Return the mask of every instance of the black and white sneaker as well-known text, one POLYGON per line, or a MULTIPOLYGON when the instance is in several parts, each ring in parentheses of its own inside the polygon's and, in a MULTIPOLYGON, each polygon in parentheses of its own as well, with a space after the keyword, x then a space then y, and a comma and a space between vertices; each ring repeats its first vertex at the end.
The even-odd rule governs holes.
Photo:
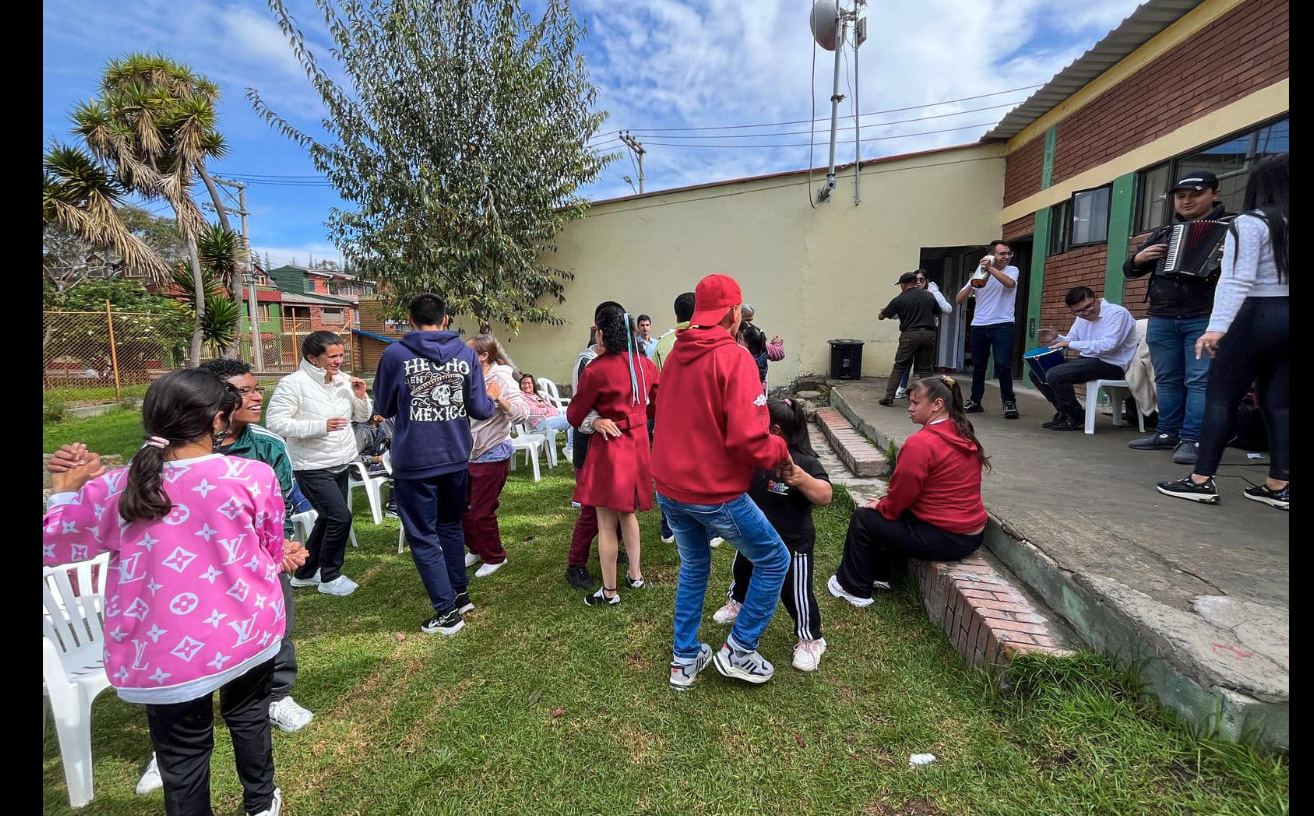
POLYGON ((1020 418, 1020 412, 1019 412, 1015 401, 1007 401, 1003 402, 1004 416, 1005 419, 1015 420, 1020 418))
POLYGON ((1197 484, 1189 476, 1181 480, 1159 482, 1156 487, 1160 493, 1169 496, 1207 504, 1218 504, 1220 500, 1214 478, 1210 476, 1204 484, 1197 484))
POLYGON ((475 607, 470 598, 468 591, 464 591, 457 594, 455 604, 457 610, 462 616, 470 612, 474 611, 475 607))
POLYGON ((460 631, 465 625, 459 611, 453 609, 443 614, 436 614, 422 623, 421 631, 427 634, 432 634, 436 633, 451 636, 460 631))
POLYGON ((1176 449, 1180 441, 1178 437, 1164 433, 1152 432, 1146 436, 1128 443, 1128 447, 1134 450, 1171 450, 1176 449))
POLYGON ((636 579, 632 579, 627 574, 625 578, 628 588, 635 589, 643 588, 645 585, 645 581, 642 575, 636 579))
POLYGON ((969 399, 965 402, 964 407, 965 413, 980 413, 984 412, 984 408, 979 403, 969 399))
POLYGON ((608 590, 604 588, 600 588, 594 593, 585 596, 585 603, 590 606, 615 606, 621 604, 621 598, 615 589, 608 590), (606 593, 609 591, 613 593, 609 598, 606 593))
POLYGON ((1289 511, 1289 484, 1279 490, 1274 490, 1265 485, 1261 485, 1248 488, 1244 491, 1246 497, 1255 501, 1263 503, 1280 510, 1289 511))

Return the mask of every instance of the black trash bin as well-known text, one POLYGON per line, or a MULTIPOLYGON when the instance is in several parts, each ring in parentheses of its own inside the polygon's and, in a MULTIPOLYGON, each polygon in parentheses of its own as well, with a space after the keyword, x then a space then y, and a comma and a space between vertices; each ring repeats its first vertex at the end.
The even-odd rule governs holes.
POLYGON ((847 339, 834 339, 829 341, 831 352, 830 377, 836 379, 860 379, 861 375, 862 349, 864 345, 862 341, 847 339))

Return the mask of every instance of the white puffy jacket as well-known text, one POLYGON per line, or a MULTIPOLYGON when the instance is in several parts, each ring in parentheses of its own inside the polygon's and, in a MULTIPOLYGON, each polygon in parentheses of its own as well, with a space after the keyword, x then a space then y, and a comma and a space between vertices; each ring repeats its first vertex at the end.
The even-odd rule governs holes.
POLYGON ((360 422, 366 421, 372 416, 372 401, 358 399, 350 388, 350 376, 340 371, 330 383, 325 383, 326 370, 315 366, 303 359, 298 370, 282 379, 275 388, 265 415, 265 427, 286 439, 288 452, 294 471, 338 469, 357 459, 359 454, 353 430, 349 423, 344 429, 330 433, 327 429, 327 419, 337 418, 360 422))

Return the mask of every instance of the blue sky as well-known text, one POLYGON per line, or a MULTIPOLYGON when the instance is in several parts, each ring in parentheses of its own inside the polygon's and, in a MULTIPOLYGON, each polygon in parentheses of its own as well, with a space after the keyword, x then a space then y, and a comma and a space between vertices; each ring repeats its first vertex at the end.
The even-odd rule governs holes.
MULTIPOLYGON (((620 151, 612 132, 626 128, 647 145, 647 191, 808 167, 807 124, 715 130, 661 130, 800 121, 828 115, 833 54, 817 49, 814 75, 808 0, 628 0, 575 0, 575 11, 590 28, 583 49, 603 109, 610 114, 595 144, 620 151), (813 114, 809 76, 814 76, 817 108, 813 114)), ((43 143, 67 138, 69 109, 91 96, 106 61, 131 51, 160 51, 185 62, 221 85, 220 126, 229 143, 229 155, 214 167, 217 174, 284 177, 248 188, 253 246, 275 263, 339 257, 322 227, 330 209, 341 204, 332 189, 309 180, 316 172, 303 152, 256 116, 244 94, 255 86, 275 110, 314 132, 323 111, 264 3, 251 0, 43 0, 43 143)), ((860 54, 861 112, 887 111, 1041 84, 1096 42, 1139 4, 1134 0, 1088 0, 1082 3, 1029 0, 878 0, 865 9, 870 35, 860 54)), ((1030 92, 1023 90, 955 103, 862 117, 864 159, 974 141, 1030 92)), ((631 193, 625 175, 638 179, 629 158, 623 154, 586 193, 596 199, 631 193)), ((816 123, 814 166, 825 162, 828 123, 816 123)), ((842 121, 840 161, 853 160, 852 119, 842 121)), ((314 19, 313 3, 290 1, 296 16, 314 19)), ((850 116, 851 95, 840 106, 850 116)), ((843 73, 852 77, 851 56, 843 73)))

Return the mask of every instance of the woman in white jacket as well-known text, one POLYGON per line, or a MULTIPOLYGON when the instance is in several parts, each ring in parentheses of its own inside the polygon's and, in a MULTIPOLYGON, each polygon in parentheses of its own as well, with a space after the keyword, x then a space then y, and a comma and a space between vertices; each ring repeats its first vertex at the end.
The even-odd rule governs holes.
POLYGON ((285 438, 297 483, 319 516, 306 544, 309 556, 289 582, 295 587, 317 586, 320 593, 338 596, 350 595, 359 585, 340 573, 351 531, 352 516, 347 500, 350 464, 359 456, 351 421, 368 421, 373 411, 364 380, 347 375, 341 369, 345 354, 342 339, 330 331, 317 331, 305 336, 302 345, 303 358, 298 371, 282 379, 274 390, 265 416, 267 428, 285 438))
POLYGON ((480 360, 489 396, 497 402, 498 410, 487 420, 471 420, 473 442, 467 486, 467 506, 463 518, 463 528, 467 550, 466 567, 483 562, 474 576, 485 577, 497 571, 508 559, 503 547, 496 513, 509 470, 510 460, 514 453, 510 440, 511 424, 524 422, 531 415, 527 407, 517 396, 518 388, 510 361, 500 343, 490 335, 479 335, 466 342, 480 360))

